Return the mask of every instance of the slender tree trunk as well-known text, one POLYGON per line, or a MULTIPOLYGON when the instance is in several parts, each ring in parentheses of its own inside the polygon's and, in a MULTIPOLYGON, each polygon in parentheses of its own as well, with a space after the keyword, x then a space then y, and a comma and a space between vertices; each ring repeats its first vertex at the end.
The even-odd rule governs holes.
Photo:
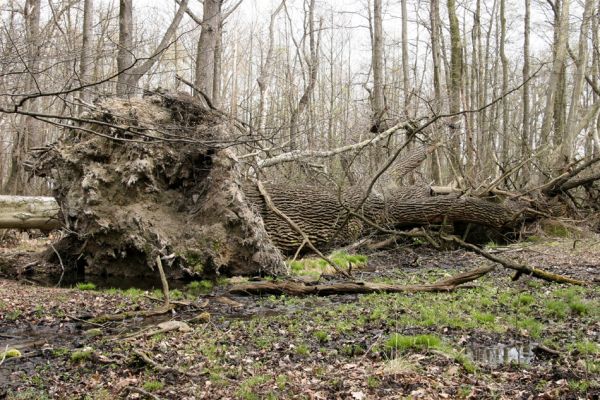
MULTIPOLYGON (((93 59, 92 52, 93 44, 92 40, 93 34, 92 29, 93 25, 94 7, 94 0, 84 0, 83 28, 82 33, 82 42, 80 64, 80 84, 90 84, 93 80, 92 73, 93 59)), ((80 99, 85 102, 89 101, 90 95, 90 90, 85 89, 80 92, 80 99)), ((84 106, 80 106, 80 111, 82 111, 84 106)))
MULTIPOLYGON (((529 50, 530 32, 530 0, 525 0, 524 34, 524 39, 523 56, 524 60, 522 72, 523 78, 522 105, 523 114, 522 119, 521 150, 521 159, 523 160, 530 156, 530 151, 529 147, 530 139, 530 131, 529 116, 530 110, 529 87, 530 85, 528 80, 530 72, 529 50)), ((527 183, 530 177, 529 163, 526 163, 521 170, 522 183, 527 183)))
POLYGON ((408 40, 408 32, 407 34, 408 25, 407 0, 401 0, 402 16, 402 65, 403 79, 404 101, 404 112, 407 118, 412 114, 409 111, 409 107, 412 97, 409 73, 409 63, 408 40))
POLYGON ((119 46, 117 56, 117 70, 119 71, 119 75, 117 79, 117 96, 125 96, 131 91, 128 85, 129 73, 126 71, 133 66, 134 58, 132 53, 133 47, 133 27, 132 4, 132 0, 120 0, 119 17, 119 46))
POLYGON ((575 61, 577 66, 574 81, 565 134, 561 146, 561 162, 567 164, 571 161, 574 151, 576 139, 579 133, 577 129, 579 117, 578 114, 580 107, 581 98, 583 91, 583 87, 588 61, 588 40, 591 15, 595 5, 595 0, 586 0, 585 3, 579 38, 577 59, 575 61))
POLYGON ((383 39, 382 16, 382 0, 374 0, 373 7, 373 21, 372 44, 372 55, 373 85, 372 107, 373 115, 373 132, 380 132, 386 129, 384 120, 385 120, 384 80, 383 66, 384 64, 383 55, 383 39))
MULTIPOLYGON (((449 91, 450 95, 450 113, 457 113, 461 111, 461 92, 463 76, 463 51, 459 23, 456 13, 456 5, 455 0, 447 0, 447 5, 450 27, 451 54, 449 91)), ((450 131, 451 138, 450 147, 450 160, 455 171, 461 171, 460 152, 461 116, 457 114, 450 119, 451 130, 450 131)))
POLYGON ((270 19, 268 37, 267 52, 261 67, 261 70, 257 82, 259 90, 259 103, 256 130, 259 138, 264 136, 267 110, 266 107, 266 101, 271 81, 271 72, 274 61, 273 57, 274 43, 274 37, 275 21, 278 14, 283 8, 284 3, 283 0, 271 15, 270 19))
MULTIPOLYGON (((21 123, 16 129, 16 134, 12 144, 11 155, 11 162, 7 180, 3 191, 6 193, 23 194, 25 191, 25 181, 22 163, 33 142, 34 144, 37 140, 33 137, 39 135, 39 125, 34 118, 27 116, 23 116, 21 123)), ((41 89, 37 85, 36 78, 39 72, 39 66, 41 46, 40 30, 41 0, 27 0, 25 4, 24 14, 27 43, 25 66, 27 73, 25 84, 25 93, 32 93, 37 92, 41 89)), ((23 106, 24 110, 30 112, 36 112, 38 108, 39 99, 33 98, 26 101, 23 106)))
POLYGON ((569 0, 562 0, 562 6, 559 10, 559 2, 556 0, 555 7, 556 5, 554 56, 552 67, 551 75, 546 94, 546 104, 541 129, 541 139, 542 143, 547 144, 552 132, 552 124, 554 120, 554 138, 560 138, 560 120, 555 115, 557 111, 556 106, 557 98, 560 99, 562 82, 564 79, 564 69, 566 57, 566 46, 568 35, 569 0))
POLYGON ((501 132, 502 138, 501 142, 502 144, 502 155, 501 162, 504 168, 508 168, 509 158, 509 148, 510 144, 509 127, 509 117, 508 102, 509 100, 506 95, 508 91, 508 59, 505 52, 506 32, 506 15, 505 6, 506 0, 500 0, 500 27, 501 31, 500 44, 500 53, 502 73, 502 128, 501 132))
MULTIPOLYGON (((441 76, 440 66, 441 62, 440 48, 439 39, 440 27, 439 4, 438 0, 430 0, 431 44, 433 68, 433 76, 434 96, 433 107, 434 113, 440 115, 442 108, 442 99, 441 76)), ((439 156, 437 150, 435 150, 431 158, 431 170, 434 183, 441 183, 441 173, 439 163, 438 164, 439 156)))

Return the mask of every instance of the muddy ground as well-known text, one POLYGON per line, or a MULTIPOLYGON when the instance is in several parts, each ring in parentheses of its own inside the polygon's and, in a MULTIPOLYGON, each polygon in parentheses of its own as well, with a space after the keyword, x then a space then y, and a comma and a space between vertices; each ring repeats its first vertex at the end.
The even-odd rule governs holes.
MULTIPOLYGON (((591 282, 585 287, 553 284, 524 277, 511 282, 512 273, 500 268, 466 288, 450 293, 380 294, 293 298, 284 296, 240 297, 227 295, 228 288, 242 279, 222 279, 216 282, 172 283, 171 296, 180 303, 173 312, 143 319, 140 315, 161 305, 158 282, 140 282, 147 288, 154 285, 159 290, 122 289, 101 289, 112 283, 98 280, 95 287, 62 280, 61 284, 73 287, 44 287, 55 282, 26 272, 40 265, 28 265, 28 254, 34 254, 46 239, 21 240, 3 245, 2 258, 12 260, 12 270, 5 265, 0 272, 7 278, 21 271, 21 280, 0 279, 0 350, 17 349, 21 356, 3 359, 0 366, 0 399, 111 399, 115 398, 206 399, 401 399, 405 398, 442 399, 572 399, 600 397, 600 237, 591 236, 585 239, 546 238, 500 247, 490 244, 489 250, 543 268, 591 282), (134 317, 121 321, 92 321, 95 316, 132 311, 134 317), (157 325, 170 320, 187 322, 176 330, 155 334, 157 325)), ((429 282, 488 263, 478 256, 458 250, 439 253, 421 244, 415 243, 372 254, 354 270, 355 279, 402 284, 429 282)), ((319 276, 318 266, 300 263, 292 266, 298 280, 310 280, 319 276)))

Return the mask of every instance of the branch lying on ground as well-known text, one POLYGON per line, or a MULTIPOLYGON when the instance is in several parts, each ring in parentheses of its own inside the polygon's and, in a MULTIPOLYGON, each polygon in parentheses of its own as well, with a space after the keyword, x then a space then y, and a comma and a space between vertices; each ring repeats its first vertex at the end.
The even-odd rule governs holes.
POLYGON ((339 294, 396 293, 425 292, 449 292, 461 287, 460 285, 477 279, 494 270, 494 266, 487 266, 459 274, 439 281, 432 284, 414 285, 395 285, 366 282, 346 282, 330 284, 306 285, 308 284, 289 282, 254 282, 236 285, 229 290, 229 294, 242 295, 257 295, 272 294, 279 295, 283 294, 296 296, 313 295, 325 296, 339 294))
POLYGON ((470 244, 453 235, 449 236, 440 234, 440 238, 449 242, 453 242, 466 249, 474 252, 494 262, 501 264, 503 267, 517 271, 516 279, 522 274, 533 276, 537 278, 552 282, 563 283, 568 283, 578 285, 585 285, 585 282, 571 278, 558 274, 556 274, 522 264, 517 263, 512 260, 496 256, 472 244, 470 244))
POLYGON ((194 373, 180 370, 175 368, 163 366, 159 364, 155 361, 151 359, 149 355, 141 350, 136 350, 133 350, 133 352, 137 357, 157 371, 163 373, 173 373, 190 377, 196 378, 207 374, 202 372, 198 373, 194 373))

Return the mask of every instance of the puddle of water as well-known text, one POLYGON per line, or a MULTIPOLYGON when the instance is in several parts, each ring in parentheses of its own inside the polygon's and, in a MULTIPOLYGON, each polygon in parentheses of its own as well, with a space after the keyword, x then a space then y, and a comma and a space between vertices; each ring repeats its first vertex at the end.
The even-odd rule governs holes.
MULTIPOLYGON (((68 288, 75 286, 76 283, 87 282, 95 284, 98 289, 110 289, 108 288, 122 289, 137 288, 143 290, 148 290, 161 289, 162 285, 159 277, 131 277, 109 276, 90 275, 75 272, 66 274, 60 280, 60 276, 43 274, 35 274, 27 277, 27 279, 45 287, 56 287, 60 281, 59 287, 68 288)), ((180 289, 185 286, 185 282, 176 280, 169 280, 169 287, 172 289, 180 289)))
POLYGON ((528 343, 517 345, 507 345, 500 343, 497 344, 492 346, 470 346, 466 348, 466 354, 470 356, 474 361, 480 364, 494 367, 511 363, 526 364, 530 364, 533 360, 535 356, 533 350, 537 343, 528 343))

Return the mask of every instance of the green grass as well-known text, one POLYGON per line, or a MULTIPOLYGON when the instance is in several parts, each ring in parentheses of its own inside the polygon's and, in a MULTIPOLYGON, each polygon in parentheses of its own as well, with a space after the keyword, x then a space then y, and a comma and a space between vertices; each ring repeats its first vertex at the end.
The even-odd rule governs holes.
POLYGON ((149 392, 154 392, 160 390, 164 388, 164 383, 161 382, 156 380, 151 380, 143 383, 143 389, 149 392))
POLYGON ((240 398, 244 400, 258 400, 262 398, 259 394, 254 391, 255 387, 262 385, 266 383, 270 380, 270 377, 266 375, 257 375, 242 381, 236 395, 240 398))
POLYGON ((385 347, 389 350, 405 351, 410 350, 421 350, 435 348, 439 348, 443 341, 437 336, 428 334, 412 336, 408 336, 397 334, 393 334, 386 340, 385 347))
POLYGON ((198 296, 204 294, 210 293, 214 286, 213 282, 206 280, 202 280, 200 281, 195 281, 191 282, 187 285, 185 290, 189 294, 193 296, 198 296))
POLYGON ((89 291, 96 290, 96 285, 93 283, 89 282, 85 283, 86 282, 79 282, 81 283, 77 283, 75 286, 78 290, 85 291, 89 291))
POLYGON ((551 317, 555 317, 559 319, 563 319, 566 318, 570 311, 569 304, 562 300, 550 300, 545 303, 546 311, 551 317))
POLYGON ((73 351, 71 354, 70 360, 75 363, 79 362, 83 362, 89 360, 93 354, 93 350, 91 349, 82 349, 84 350, 73 351))
MULTIPOLYGON (((318 277, 321 273, 331 273, 335 272, 328 262, 319 258, 304 258, 304 259, 289 261, 291 272, 296 275, 305 275, 318 277)), ((335 252, 329 256, 329 259, 341 269, 348 269, 351 264, 353 268, 359 268, 367 263, 368 259, 367 256, 358 254, 352 255, 342 251, 340 252, 335 252)))

